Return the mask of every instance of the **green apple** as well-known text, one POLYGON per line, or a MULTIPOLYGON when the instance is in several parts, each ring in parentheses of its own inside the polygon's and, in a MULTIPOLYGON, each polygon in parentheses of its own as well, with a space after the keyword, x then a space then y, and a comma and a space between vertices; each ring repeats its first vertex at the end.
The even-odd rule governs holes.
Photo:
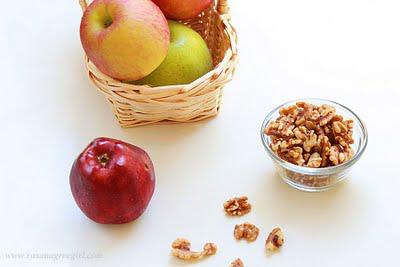
POLYGON ((188 84, 210 71, 213 67, 211 54, 205 42, 198 33, 186 26, 175 21, 169 20, 168 22, 170 33, 170 43, 166 58, 164 60, 159 67, 143 79, 133 82, 135 84, 145 84, 153 86, 160 86, 180 84, 188 84))

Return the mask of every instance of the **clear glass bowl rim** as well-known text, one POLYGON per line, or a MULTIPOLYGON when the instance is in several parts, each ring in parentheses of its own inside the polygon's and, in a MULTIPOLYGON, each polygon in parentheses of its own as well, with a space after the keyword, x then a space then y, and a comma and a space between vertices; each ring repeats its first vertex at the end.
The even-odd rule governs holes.
POLYGON ((307 175, 326 175, 340 172, 350 167, 356 163, 364 152, 368 142, 368 134, 366 126, 356 113, 347 107, 337 102, 325 99, 317 98, 305 98, 301 99, 297 99, 286 102, 273 109, 264 119, 260 131, 262 143, 265 149, 273 160, 274 160, 286 169, 295 172, 307 175), (331 104, 339 106, 354 116, 355 120, 353 121, 361 128, 361 138, 359 146, 355 155, 348 161, 344 163, 335 166, 322 168, 315 168, 300 166, 293 164, 282 159, 272 151, 268 144, 268 137, 264 134, 264 130, 267 125, 273 118, 274 114, 278 112, 282 107, 302 101, 311 103, 316 102, 321 102, 325 104, 331 104))

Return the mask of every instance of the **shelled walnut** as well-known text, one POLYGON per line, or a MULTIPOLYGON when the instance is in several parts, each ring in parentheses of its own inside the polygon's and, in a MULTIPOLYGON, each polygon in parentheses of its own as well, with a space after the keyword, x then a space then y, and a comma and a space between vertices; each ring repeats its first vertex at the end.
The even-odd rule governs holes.
POLYGON ((235 260, 228 266, 231 267, 244 267, 244 265, 241 259, 239 258, 235 260))
POLYGON ((274 251, 278 249, 283 245, 284 241, 283 233, 279 227, 276 227, 271 231, 266 240, 266 246, 267 250, 272 251, 274 251))
POLYGON ((326 104, 319 106, 303 102, 297 102, 296 105, 282 108, 279 112, 280 116, 275 120, 270 122, 264 130, 265 134, 269 136, 271 140, 270 147, 278 156, 284 160, 297 165, 315 168, 320 168, 338 165, 351 159, 354 154, 350 144, 354 144, 353 135, 353 120, 344 120, 341 115, 336 114, 336 109, 332 106, 326 104))
POLYGON ((199 252, 197 252, 191 251, 191 243, 187 239, 179 238, 172 243, 172 255, 180 259, 185 260, 200 259, 206 256, 214 255, 216 253, 217 249, 217 248, 216 244, 212 243, 206 243, 203 248, 203 251, 199 252))
POLYGON ((248 223, 242 223, 244 224, 239 224, 235 226, 234 231, 234 237, 238 240, 245 239, 250 242, 255 241, 257 238, 259 234, 259 230, 255 225, 248 223))
POLYGON ((246 214, 250 212, 251 210, 251 205, 248 201, 248 199, 245 195, 241 197, 237 197, 230 199, 224 203, 224 209, 227 214, 231 216, 241 216, 246 214))

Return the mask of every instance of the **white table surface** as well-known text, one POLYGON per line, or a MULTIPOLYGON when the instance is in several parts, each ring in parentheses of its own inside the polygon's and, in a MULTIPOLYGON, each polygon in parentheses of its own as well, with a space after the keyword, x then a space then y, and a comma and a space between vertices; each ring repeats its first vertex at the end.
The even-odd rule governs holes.
POLYGON ((120 129, 103 96, 90 85, 85 73, 78 31, 81 13, 77 1, 28 0, 2 2, 0 54, 1 92, 0 118, 2 123, 0 133, 1 146, 0 161, 0 266, 219 266, 228 266, 233 259, 240 257, 249 266, 399 266, 400 212, 399 142, 400 58, 400 2, 383 0, 293 1, 232 1, 232 14, 240 39, 240 61, 235 78, 226 88, 220 115, 215 119, 191 124, 152 126, 129 129, 120 129), (279 179, 260 142, 259 127, 267 112, 284 101, 303 97, 318 97, 332 99, 349 106, 365 120, 370 134, 369 144, 365 154, 351 172, 351 179, 331 191, 320 193, 304 193, 291 188, 279 179), (86 218, 72 199, 68 176, 73 160, 89 141, 98 136, 118 138, 142 147, 151 155, 156 169, 157 182, 156 191, 148 209, 142 217, 133 223, 115 226, 99 225, 86 218), (187 237, 197 249, 210 240, 219 244, 218 254, 196 264, 187 264, 174 259, 169 254, 171 241, 180 236, 187 237), (254 207, 252 213, 240 218, 227 218, 222 211, 222 202, 234 195, 247 195, 254 207), (261 228, 260 236, 255 243, 235 242, 232 233, 234 225, 245 221, 252 222, 261 228), (274 226, 281 226, 286 236, 286 243, 280 252, 268 257, 264 249, 265 237, 274 226), (11 253, 18 255, 48 255, 99 255, 98 259, 9 259, 11 253))

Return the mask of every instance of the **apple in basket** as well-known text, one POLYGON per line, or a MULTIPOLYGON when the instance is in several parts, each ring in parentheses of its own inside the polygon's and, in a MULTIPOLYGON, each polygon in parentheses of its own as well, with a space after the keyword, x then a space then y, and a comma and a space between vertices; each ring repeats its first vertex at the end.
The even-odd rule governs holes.
POLYGON ((85 215, 96 222, 106 224, 119 224, 129 222, 139 217, 145 210, 153 194, 155 186, 155 176, 152 161, 146 152, 140 148, 122 141, 108 138, 97 138, 89 144, 83 152, 78 157, 73 164, 70 174, 70 185, 73 197, 79 207, 85 215))
POLYGON ((148 76, 138 81, 132 82, 135 84, 145 84, 153 86, 160 86, 180 84, 188 84, 212 70, 213 66, 211 54, 205 42, 197 32, 186 26, 175 21, 169 20, 168 22, 171 35, 170 38, 170 46, 166 57, 159 67, 148 76))
POLYGON ((153 0, 153 2, 157 4, 163 12, 167 18, 180 20, 185 19, 194 18, 199 14, 205 9, 209 7, 214 0, 153 0))
POLYGON ((87 56, 101 72, 119 80, 136 80, 144 77, 150 73, 159 66, 166 56, 169 44, 169 31, 167 22, 161 10, 151 0, 94 0, 86 9, 81 20, 80 31, 80 36, 83 47, 87 56))

